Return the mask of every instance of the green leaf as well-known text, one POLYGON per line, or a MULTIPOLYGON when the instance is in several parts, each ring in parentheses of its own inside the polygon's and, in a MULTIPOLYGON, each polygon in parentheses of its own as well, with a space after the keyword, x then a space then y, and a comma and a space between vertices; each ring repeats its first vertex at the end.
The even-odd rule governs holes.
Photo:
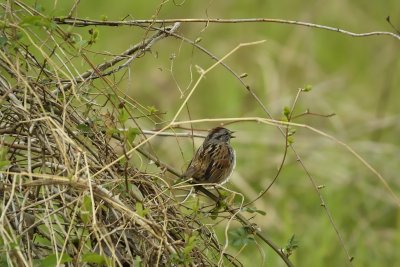
POLYGON ((136 134, 140 134, 140 130, 137 128, 135 128, 129 127, 125 134, 126 138, 128 142, 128 143, 132 144, 135 139, 135 137, 138 135, 136 134))
POLYGON ((138 255, 136 255, 135 260, 135 265, 133 266, 141 267, 142 265, 142 260, 140 256, 138 255))
POLYGON ((144 217, 148 214, 149 210, 148 209, 144 209, 143 206, 144 205, 140 202, 136 202, 135 206, 136 208, 136 212, 139 216, 144 217))
POLYGON ((197 235, 195 231, 190 237, 188 234, 185 234, 185 246, 183 250, 184 255, 188 256, 193 249, 197 244, 197 235))
POLYGON ((89 195, 85 195, 83 198, 83 199, 80 212, 80 217, 85 224, 87 224, 90 222, 92 214, 92 200, 90 196, 89 195))
POLYGON ((21 27, 36 26, 41 26, 45 27, 49 29, 54 29, 56 28, 56 24, 51 19, 40 16, 26 16, 28 17, 24 17, 19 24, 21 27))
POLYGON ((96 28, 92 28, 94 29, 90 29, 89 32, 89 33, 91 36, 88 44, 90 45, 96 43, 96 42, 98 39, 99 34, 99 30, 96 28))
POLYGON ((251 213, 257 213, 262 215, 266 215, 266 212, 262 210, 259 210, 255 208, 251 207, 246 207, 241 210, 251 213))
POLYGON ((78 124, 77 127, 78 130, 83 133, 89 133, 90 131, 90 126, 89 126, 85 123, 80 123, 82 124, 78 124))
POLYGON ((255 241, 253 235, 248 233, 245 228, 241 227, 241 228, 236 229, 229 232, 229 241, 232 246, 237 247, 241 247, 250 243, 256 242, 255 241))
POLYGON ((286 255, 289 256, 299 247, 299 243, 297 239, 296 240, 294 233, 290 239, 289 239, 287 244, 283 250, 286 255))
POLYGON ((155 106, 154 106, 147 106, 147 110, 148 109, 150 114, 154 114, 159 111, 158 110, 155 106))
POLYGON ((101 264, 105 264, 106 262, 106 258, 103 256, 96 253, 85 253, 82 258, 82 262, 88 263, 101 264))
MULTIPOLYGON (((128 183, 128 192, 129 196, 131 196, 138 200, 138 201, 142 201, 144 198, 143 194, 142 193, 138 187, 134 184, 130 183, 128 183)), ((125 190, 121 190, 124 192, 125 192, 125 190)))
POLYGON ((57 259, 57 255, 55 254, 51 254, 39 261, 39 266, 42 267, 53 267, 57 266, 57 261, 60 265, 61 264, 67 263, 72 261, 72 259, 69 255, 63 254, 60 260, 57 259))
POLYGON ((294 128, 289 127, 288 136, 291 136, 295 134, 296 133, 296 129, 294 128))
MULTIPOLYGON (((43 246, 51 246, 51 244, 52 244, 50 240, 46 238, 39 235, 35 235, 35 244, 37 244, 43 246)), ((48 228, 46 228, 43 232, 47 234, 48 234, 48 228)), ((44 227, 40 228, 43 229, 43 228, 44 227)))
POLYGON ((129 115, 127 111, 125 109, 121 109, 118 115, 118 119, 121 124, 123 124, 129 119, 129 115))
POLYGON ((135 206, 136 208, 136 212, 139 216, 144 217, 142 216, 143 212, 143 204, 140 202, 136 202, 135 206))
POLYGON ((304 92, 308 92, 312 90, 312 85, 308 84, 307 85, 306 84, 302 90, 304 92))
POLYGON ((288 119, 289 119, 290 113, 290 108, 286 106, 285 105, 283 112, 284 116, 288 119))
POLYGON ((106 135, 110 137, 114 134, 116 134, 120 133, 120 130, 116 128, 106 128, 106 135))

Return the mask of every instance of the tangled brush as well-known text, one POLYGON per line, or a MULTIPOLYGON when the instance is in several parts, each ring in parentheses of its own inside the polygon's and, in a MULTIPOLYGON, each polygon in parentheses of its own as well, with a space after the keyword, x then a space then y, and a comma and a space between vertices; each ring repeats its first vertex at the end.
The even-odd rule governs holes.
MULTIPOLYGON (((85 43, 73 32, 67 32, 53 21, 28 5, 16 1, 0 4, 3 10, 0 51, 0 193, 1 198, 0 219, 1 262, 10 266, 53 266, 63 264, 69 266, 98 264, 110 266, 146 266, 190 264, 197 265, 214 265, 222 258, 228 259, 233 265, 240 264, 223 252, 213 232, 197 220, 181 212, 167 185, 154 178, 164 176, 164 169, 160 168, 158 173, 143 173, 132 163, 125 151, 117 153, 115 145, 132 146, 135 140, 147 138, 136 128, 128 128, 124 131, 117 130, 133 115, 129 113, 128 105, 138 105, 139 100, 128 100, 113 94, 114 87, 106 77, 112 74, 116 74, 130 64, 137 64, 154 43, 170 36, 168 32, 176 30, 177 25, 148 32, 148 37, 124 52, 83 72, 77 72, 76 62, 92 63, 83 51, 85 47, 96 40, 96 32, 91 32, 91 39, 85 43), (98 98, 111 107, 109 112, 101 114, 95 103, 98 98), (94 82, 102 79, 103 88, 94 82)), ((141 110, 144 114, 157 115, 147 110, 141 110)))

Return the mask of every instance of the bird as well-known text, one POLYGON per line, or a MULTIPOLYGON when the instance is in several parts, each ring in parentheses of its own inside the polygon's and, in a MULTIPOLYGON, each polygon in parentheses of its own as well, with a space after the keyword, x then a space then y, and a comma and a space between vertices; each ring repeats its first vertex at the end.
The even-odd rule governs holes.
POLYGON ((187 178, 192 178, 194 183, 208 184, 217 185, 217 184, 222 185, 228 181, 236 165, 236 155, 234 150, 230 143, 230 139, 236 137, 232 135, 234 132, 222 127, 217 127, 210 130, 203 143, 198 149, 193 158, 190 162, 183 176, 187 178))

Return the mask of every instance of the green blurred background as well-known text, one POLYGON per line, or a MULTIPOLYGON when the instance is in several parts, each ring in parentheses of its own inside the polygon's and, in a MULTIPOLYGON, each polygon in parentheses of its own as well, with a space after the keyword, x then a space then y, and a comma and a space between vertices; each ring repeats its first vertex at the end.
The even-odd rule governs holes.
MULTIPOLYGON (((249 74, 245 79, 276 119, 281 119, 284 106, 291 106, 299 88, 311 83, 312 91, 301 95, 296 106, 295 115, 307 110, 321 114, 336 113, 335 117, 305 116, 294 121, 312 126, 329 134, 351 146, 385 178, 394 192, 399 196, 400 148, 400 74, 400 40, 387 36, 356 38, 334 32, 297 26, 267 23, 237 24, 218 24, 188 23, 181 26, 179 33, 193 40, 201 38, 200 44, 218 57, 222 57, 241 43, 266 40, 263 44, 242 48, 225 61, 235 72, 249 74)), ((354 257, 353 266, 400 266, 400 218, 399 207, 375 175, 343 147, 327 138, 299 127, 294 137, 294 145, 309 172, 318 185, 325 185, 322 194, 347 248, 354 257)), ((340 28, 357 33, 375 31, 394 31, 385 19, 388 15, 395 27, 400 28, 400 0, 376 1, 265 1, 166 1, 161 6, 161 1, 107 1, 89 0, 80 2, 74 16, 82 18, 113 20, 163 18, 276 18, 303 21, 340 28)), ((347 257, 308 177, 297 161, 293 152, 289 151, 282 173, 268 193, 255 203, 255 207, 266 212, 265 216, 257 215, 254 220, 270 238, 282 247, 294 233, 300 246, 291 258, 296 266, 348 266, 347 257)), ((208 56, 173 37, 158 42, 151 53, 133 62, 130 69, 115 79, 119 88, 145 106, 153 106, 165 115, 161 117, 167 121, 171 119, 199 76, 195 66, 205 69, 214 63, 208 56)), ((243 194, 247 200, 255 198, 272 180, 282 159, 285 141, 276 127, 252 122, 242 122, 229 126, 239 137, 232 141, 238 156, 237 166, 228 187, 243 194)), ((202 80, 188 104, 191 119, 267 116, 251 96, 229 72, 218 65, 202 80)), ((99 40, 88 50, 118 54, 145 37, 146 33, 142 28, 122 27, 99 27, 99 40)), ((160 159, 182 170, 192 156, 193 148, 190 139, 158 138, 152 143, 160 159)), ((250 243, 238 256, 245 266, 258 266, 262 263, 258 247, 266 254, 265 266, 284 266, 283 262, 263 243, 250 243)), ((37 1, 49 16, 66 16, 72 5, 72 1, 37 1)), ((110 57, 87 53, 93 63, 100 63, 110 57)), ((208 129, 217 125, 211 122, 193 125, 197 129, 208 129)), ((147 129, 160 128, 143 119, 141 126, 147 129)), ((89 38, 88 28, 73 29, 80 32, 83 38, 89 38)), ((90 68, 82 62, 75 66, 82 71, 90 68)), ((185 120, 190 118, 185 110, 178 119, 185 120)), ((228 252, 236 255, 236 248, 230 246, 228 252)), ((151 167, 145 161, 142 167, 145 171, 151 167)), ((224 243, 223 222, 220 237, 224 243)), ((202 140, 196 140, 196 148, 202 140)))

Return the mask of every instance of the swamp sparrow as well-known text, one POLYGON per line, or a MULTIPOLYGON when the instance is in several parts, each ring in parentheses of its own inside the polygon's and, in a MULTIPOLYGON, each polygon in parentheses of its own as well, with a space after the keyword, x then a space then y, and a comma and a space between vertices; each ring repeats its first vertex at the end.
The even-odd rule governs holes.
POLYGON ((233 132, 223 127, 217 127, 210 130, 202 145, 198 149, 184 174, 184 177, 193 178, 194 183, 215 184, 224 184, 232 173, 236 163, 236 158, 234 149, 230 146, 230 139, 235 137, 232 136, 233 132))

